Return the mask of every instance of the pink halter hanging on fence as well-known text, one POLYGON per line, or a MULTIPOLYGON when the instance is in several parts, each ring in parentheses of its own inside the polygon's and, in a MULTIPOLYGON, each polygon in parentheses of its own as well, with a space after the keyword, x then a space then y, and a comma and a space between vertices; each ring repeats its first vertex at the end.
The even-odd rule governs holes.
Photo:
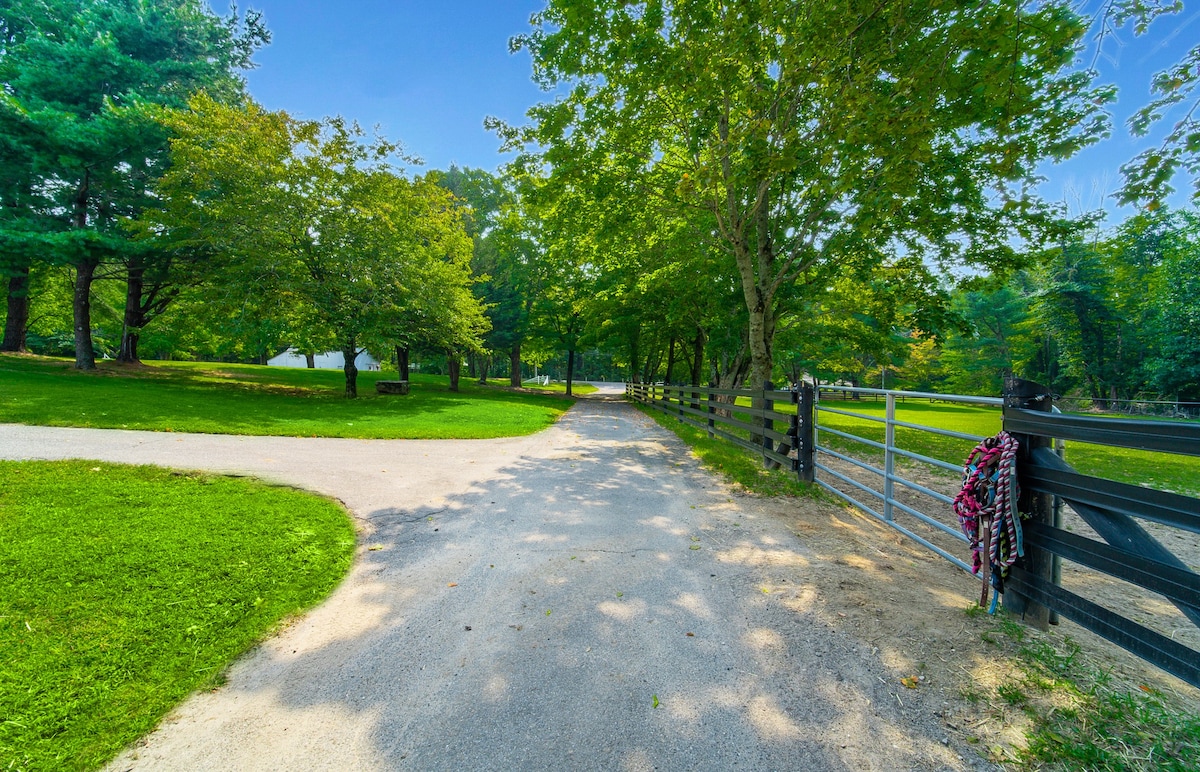
MULTIPOLYGON (((1016 464, 1017 440, 1004 430, 995 436, 984 440, 972 450, 964 465, 962 488, 952 504, 962 530, 967 537, 972 551, 973 572, 983 580, 980 605, 986 606, 990 587, 998 594, 1003 591, 1003 577, 1009 568, 1023 553, 1020 519, 1017 509, 1019 493, 1016 464)), ((997 600, 994 596, 988 613, 994 613, 997 600)))

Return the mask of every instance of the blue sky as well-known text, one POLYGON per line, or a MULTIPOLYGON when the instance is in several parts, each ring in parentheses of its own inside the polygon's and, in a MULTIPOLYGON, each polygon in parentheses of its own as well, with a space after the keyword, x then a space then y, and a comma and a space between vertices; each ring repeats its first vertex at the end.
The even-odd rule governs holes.
MULTIPOLYGON (((531 67, 527 53, 509 54, 508 39, 528 29, 529 16, 544 6, 541 0, 252 0, 246 4, 263 11, 274 41, 255 57, 259 67, 247 75, 252 95, 268 109, 282 109, 306 119, 338 114, 369 127, 379 124, 383 136, 402 142, 407 152, 424 159, 426 168, 445 168, 452 164, 495 170, 502 162, 497 138, 483 128, 484 117, 491 115, 520 124, 528 107, 547 97, 530 81, 531 67)), ((1120 86, 1113 137, 1061 165, 1046 165, 1041 172, 1050 179, 1041 189, 1046 198, 1066 201, 1073 213, 1100 208, 1110 209, 1110 225, 1123 216, 1109 196, 1120 184, 1119 166, 1155 140, 1130 138, 1123 119, 1148 100, 1151 75, 1178 60, 1200 35, 1200 3, 1190 3, 1181 14, 1160 20, 1146 37, 1135 38, 1127 27, 1104 41, 1099 62, 1103 80, 1120 86)), ((1184 205, 1190 182, 1176 179, 1177 194, 1168 201, 1175 206, 1184 205)), ((1098 7, 1102 0, 1087 0, 1085 11, 1098 7)))
POLYGON ((544 98, 532 81, 529 55, 508 53, 508 38, 527 30, 530 16, 544 5, 536 0, 251 0, 246 5, 263 11, 274 41, 254 57, 259 67, 247 75, 251 94, 268 109, 283 109, 300 117, 312 119, 339 114, 368 128, 378 124, 384 137, 401 142, 408 153, 424 159, 426 168, 445 168, 452 164, 495 170, 502 161, 497 138, 482 127, 488 114, 520 124, 527 108, 544 98))

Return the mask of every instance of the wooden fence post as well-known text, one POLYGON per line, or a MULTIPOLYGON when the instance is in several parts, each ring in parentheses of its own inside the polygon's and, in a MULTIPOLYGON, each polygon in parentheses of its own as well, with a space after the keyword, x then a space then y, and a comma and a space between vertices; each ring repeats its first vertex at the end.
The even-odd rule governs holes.
MULTIPOLYGON (((1008 378, 1005 384, 1004 396, 1006 413, 1009 409, 1022 409, 1052 412, 1052 395, 1049 389, 1037 383, 1016 378, 1008 378)), ((1049 629, 1050 610, 1007 588, 1004 594, 1004 605, 1007 610, 1022 617, 1027 624, 1042 630, 1049 629)), ((1022 484, 1018 507, 1020 512, 1047 526, 1053 525, 1053 497, 1049 494, 1033 492, 1032 486, 1022 484)), ((1019 562, 1029 574, 1049 582, 1054 580, 1054 555, 1047 550, 1026 546, 1024 555, 1019 562)), ((1013 433, 1019 445, 1018 456, 1018 475, 1022 466, 1031 463, 1033 453, 1037 448, 1053 446, 1050 438, 1035 435, 1013 433)))
POLYGON ((774 389, 773 384, 768 381, 763 384, 762 408, 764 412, 761 425, 763 429, 762 442, 764 467, 768 469, 775 469, 779 467, 778 463, 768 457, 766 453, 775 451, 774 442, 767 432, 774 429, 774 421, 765 415, 765 411, 770 411, 774 409, 774 400, 769 397, 769 392, 774 389))
POLYGON ((800 483, 811 483, 815 482, 815 455, 813 437, 814 403, 814 391, 810 384, 800 383, 793 392, 793 402, 796 406, 796 415, 791 418, 789 433, 792 438, 792 445, 796 452, 796 470, 800 483))
POLYGON ((707 423, 707 433, 709 439, 715 439, 715 423, 714 416, 716 411, 716 407, 713 403, 713 394, 711 390, 716 387, 710 384, 709 390, 706 394, 706 403, 708 416, 707 423))

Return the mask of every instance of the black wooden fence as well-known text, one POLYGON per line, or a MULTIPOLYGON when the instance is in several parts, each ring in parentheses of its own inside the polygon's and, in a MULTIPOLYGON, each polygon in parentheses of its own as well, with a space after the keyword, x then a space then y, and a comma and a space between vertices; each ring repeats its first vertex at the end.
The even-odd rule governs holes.
POLYGON ((1100 418, 1050 413, 1051 394, 1035 383, 1016 381, 1005 395, 1004 426, 1021 444, 1017 474, 1022 488, 1021 512, 1033 515, 1024 528, 1026 555, 1023 562, 1014 567, 1006 583, 1005 606, 1039 624, 1049 612, 1057 613, 1117 644, 1195 686, 1200 687, 1200 652, 1067 590, 1055 581, 1053 555, 1154 592, 1172 602, 1192 624, 1200 625, 1200 577, 1144 529, 1138 519, 1200 535, 1200 499, 1080 474, 1049 449, 1050 438, 1200 457, 1200 424, 1193 423, 1100 418), (1057 495, 1105 541, 1100 542, 1068 532, 1054 522, 1050 502, 1057 495))
MULTIPOLYGON (((1051 413, 1052 395, 1036 384, 1014 380, 1004 394, 1003 426, 1020 441, 1019 478, 1022 491, 1021 512, 1032 517, 1023 528, 1027 554, 1012 570, 1005 587, 1004 607, 1040 628, 1060 614, 1195 686, 1200 687, 1200 652, 1066 589, 1058 581, 1061 559, 1157 593, 1175 605, 1192 624, 1200 625, 1200 576, 1145 531, 1138 519, 1200 535, 1200 499, 1076 473, 1052 450, 1055 439, 1200 456, 1200 424, 1089 417, 1051 413), (1069 506, 1105 541, 1100 542, 1064 530, 1056 520, 1055 496, 1069 506)), ((803 481, 832 485, 817 478, 819 446, 814 440, 820 415, 811 385, 794 390, 737 390, 628 383, 627 396, 762 457, 764 463, 792 470, 803 481), (753 406, 734 404, 738 396, 753 406)), ((885 470, 871 469, 881 475, 881 490, 871 490, 860 482, 835 475, 885 501, 885 512, 898 508, 938 526, 933 518, 893 499, 893 482, 906 483, 888 462, 885 470)), ((947 464, 896 448, 890 430, 885 444, 863 439, 866 445, 949 468, 947 464)), ((965 563, 866 506, 869 511, 962 568, 965 563)), ((921 488, 946 506, 946 496, 921 488)), ((913 394, 886 392, 894 400, 913 394)), ((824 451, 845 460, 854 460, 832 451, 824 451)))
POLYGON ((720 438, 761 456, 765 464, 781 466, 797 473, 801 481, 812 482, 814 473, 813 454, 813 387, 805 385, 795 390, 780 391, 768 388, 756 391, 630 383, 626 385, 626 394, 634 400, 675 416, 681 421, 708 432, 710 438, 720 438), (734 402, 739 396, 750 400, 752 406, 738 405, 734 402), (787 413, 776 410, 778 403, 794 406, 787 413))

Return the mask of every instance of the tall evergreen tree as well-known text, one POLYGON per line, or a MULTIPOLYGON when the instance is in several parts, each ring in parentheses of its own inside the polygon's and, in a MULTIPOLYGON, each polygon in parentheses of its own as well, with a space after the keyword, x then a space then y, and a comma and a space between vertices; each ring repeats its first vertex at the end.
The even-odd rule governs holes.
POLYGON ((20 141, 7 167, 20 169, 17 192, 11 194, 23 216, 6 218, 7 243, 39 239, 42 257, 75 271, 74 316, 76 367, 89 370, 95 367, 91 314, 91 286, 102 264, 128 272, 127 328, 135 333, 163 296, 145 300, 149 263, 172 256, 156 254, 153 245, 135 243, 121 225, 152 202, 147 190, 166 167, 168 137, 161 123, 154 119, 153 105, 183 107, 190 95, 202 88, 221 100, 238 101, 244 85, 238 73, 251 65, 250 55, 269 38, 256 13, 216 17, 202 0, 9 0, 0 11, 0 21, 6 36, 0 63, 0 127, 20 141), (21 189, 38 193, 42 200, 19 203, 21 189))

